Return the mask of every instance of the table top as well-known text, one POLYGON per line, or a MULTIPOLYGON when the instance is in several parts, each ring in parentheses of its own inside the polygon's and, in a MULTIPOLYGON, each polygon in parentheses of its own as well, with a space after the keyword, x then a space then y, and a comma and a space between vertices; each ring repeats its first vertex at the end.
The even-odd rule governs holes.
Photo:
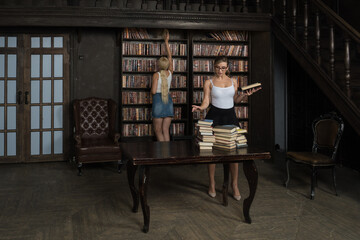
POLYGON ((214 163, 239 162, 248 160, 265 159, 270 159, 271 157, 270 152, 262 150, 262 149, 249 146, 249 147, 230 150, 221 150, 217 149, 209 150, 200 150, 196 145, 194 140, 184 140, 182 141, 158 142, 142 141, 144 142, 129 142, 120 144, 123 155, 135 165, 153 165, 186 164, 209 163, 214 163))

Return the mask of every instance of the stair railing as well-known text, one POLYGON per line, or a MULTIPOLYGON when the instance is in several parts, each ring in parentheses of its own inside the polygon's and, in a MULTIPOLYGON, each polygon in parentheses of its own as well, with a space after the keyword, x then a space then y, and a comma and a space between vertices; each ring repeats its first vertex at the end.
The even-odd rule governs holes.
MULTIPOLYGON (((353 28, 349 24, 330 8, 320 0, 271 0, 272 6, 272 13, 274 20, 284 27, 298 43, 300 43, 304 50, 309 53, 320 67, 325 70, 329 77, 342 89, 349 99, 352 99, 353 94, 358 93, 360 98, 360 73, 357 79, 352 79, 351 69, 352 61, 359 59, 360 53, 360 33, 353 28), (336 58, 337 54, 342 54, 344 58, 343 61, 343 66, 334 65, 337 64, 336 58), (324 45, 321 35, 325 33, 328 35, 328 43, 324 45), (340 35, 342 39, 342 44, 335 41, 340 35), (322 56, 322 53, 327 51, 329 56, 322 56), (336 71, 341 68, 341 72, 336 71), (328 30, 328 33, 323 32, 328 30)), ((359 108, 359 103, 355 103, 359 108)))

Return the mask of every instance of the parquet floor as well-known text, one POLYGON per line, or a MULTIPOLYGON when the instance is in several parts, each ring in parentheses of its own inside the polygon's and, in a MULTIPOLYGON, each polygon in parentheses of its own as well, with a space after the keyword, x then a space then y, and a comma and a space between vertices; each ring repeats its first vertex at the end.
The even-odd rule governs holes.
MULTIPOLYGON (((359 173, 343 167, 338 169, 338 196, 333 195, 331 181, 331 171, 320 172, 314 201, 308 199, 309 189, 309 170, 294 166, 290 169, 294 172, 288 190, 283 185, 284 172, 272 162, 257 161, 259 180, 257 192, 250 212, 253 224, 245 224, 242 212, 242 201, 238 202, 229 197, 229 207, 221 206, 222 167, 218 165, 216 173, 218 196, 214 199, 207 196, 207 174, 206 165, 151 168, 148 201, 151 213, 150 231, 146 234, 141 231, 143 220, 140 207, 138 213, 131 212, 131 198, 127 183, 126 170, 119 175, 114 164, 97 164, 85 166, 81 177, 76 176, 76 168, 69 163, 61 162, 56 163, 6 164, 0 165, 0 239, 23 240, 32 239, 101 240, 124 239, 204 239, 208 240, 217 239, 342 239, 360 239, 360 178, 359 173)), ((248 194, 246 181, 240 164, 240 185, 243 198, 248 194)))

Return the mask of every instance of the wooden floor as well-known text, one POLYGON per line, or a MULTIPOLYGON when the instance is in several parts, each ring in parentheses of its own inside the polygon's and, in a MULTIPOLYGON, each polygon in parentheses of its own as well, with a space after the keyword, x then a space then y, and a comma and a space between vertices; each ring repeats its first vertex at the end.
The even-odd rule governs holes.
MULTIPOLYGON (((309 200, 309 171, 302 168, 294 175, 287 190, 283 185, 284 173, 272 162, 257 161, 259 176, 258 189, 250 212, 253 224, 245 224, 242 209, 242 200, 238 202, 229 197, 229 207, 221 206, 222 165, 217 166, 216 176, 218 195, 214 200, 207 195, 207 174, 206 165, 169 167, 159 167, 151 169, 148 201, 151 212, 150 231, 146 234, 141 231, 143 220, 141 210, 137 213, 131 212, 131 198, 127 183, 126 171, 120 174, 116 173, 116 166, 112 164, 85 166, 81 177, 77 177, 75 167, 68 163, 6 164, 0 166, 0 239, 22 240, 33 239, 69 240, 92 239, 110 240, 115 239, 207 239, 313 239, 360 239, 360 178, 359 173, 343 167, 338 169, 338 197, 333 194, 330 171, 320 172, 318 186, 314 200, 309 200)), ((240 184, 242 195, 247 196, 248 191, 246 182, 240 165, 240 184)), ((295 172, 297 165, 290 168, 295 172)))

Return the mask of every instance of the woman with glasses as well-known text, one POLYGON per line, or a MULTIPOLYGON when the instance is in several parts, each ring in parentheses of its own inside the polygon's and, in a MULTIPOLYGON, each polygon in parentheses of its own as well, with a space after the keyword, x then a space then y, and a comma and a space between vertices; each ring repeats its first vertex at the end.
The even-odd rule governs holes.
MULTIPOLYGON (((205 81, 203 89, 204 89, 204 97, 200 106, 192 105, 192 112, 207 109, 210 105, 210 110, 207 112, 206 119, 213 119, 213 126, 220 125, 234 125, 239 126, 239 122, 236 116, 234 106, 234 102, 239 103, 247 96, 249 96, 261 89, 261 87, 247 90, 238 95, 238 86, 237 81, 235 81, 229 77, 229 69, 228 58, 219 55, 214 62, 214 74, 213 78, 205 81)), ((241 196, 238 187, 238 163, 230 163, 231 184, 234 199, 240 200, 241 196)), ((208 194, 212 197, 216 197, 215 182, 215 164, 208 164, 209 180, 209 185, 208 194)))

